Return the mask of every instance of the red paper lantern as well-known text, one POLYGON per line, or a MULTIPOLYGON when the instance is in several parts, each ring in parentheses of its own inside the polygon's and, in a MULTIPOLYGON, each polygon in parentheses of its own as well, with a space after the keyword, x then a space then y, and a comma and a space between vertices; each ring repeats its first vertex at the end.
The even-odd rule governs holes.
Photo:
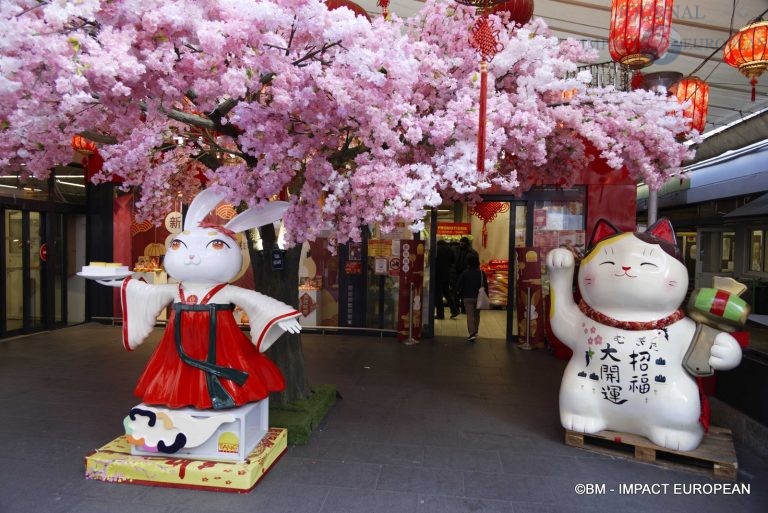
POLYGON ((355 3, 349 0, 325 0, 325 3, 329 10, 338 9, 336 8, 345 7, 351 10, 355 15, 364 17, 369 21, 371 21, 369 16, 366 11, 362 7, 355 3))
POLYGON ((510 20, 519 25, 523 25, 529 22, 533 16, 534 8, 534 4, 533 0, 506 0, 498 4, 492 9, 492 13, 499 14, 506 11, 510 16, 510 20))
POLYGON ((768 51, 766 47, 768 39, 768 21, 759 21, 746 26, 728 40, 724 49, 724 59, 726 63, 736 68, 749 79, 752 86, 752 101, 755 101, 757 79, 768 67, 768 51))
POLYGON ((96 143, 80 135, 76 135, 72 137, 71 144, 73 150, 85 155, 93 155, 97 153, 98 149, 96 143))
POLYGON ((685 107, 684 112, 685 117, 689 119, 690 128, 703 132, 706 125, 706 118, 708 107, 709 86, 706 82, 694 76, 685 78, 677 83, 672 89, 678 100, 681 104, 689 102, 687 107, 685 107))
POLYGON ((611 19, 609 38, 609 51, 613 60, 633 69, 638 69, 648 66, 666 52, 670 43, 670 36, 673 0, 612 0, 611 19))

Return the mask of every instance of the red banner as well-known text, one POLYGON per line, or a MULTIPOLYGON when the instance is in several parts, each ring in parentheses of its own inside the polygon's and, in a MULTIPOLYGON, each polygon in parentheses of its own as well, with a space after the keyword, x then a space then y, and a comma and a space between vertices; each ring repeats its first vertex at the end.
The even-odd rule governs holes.
POLYGON ((400 240, 399 260, 400 260, 398 315, 397 327, 398 331, 398 341, 406 341, 410 338, 418 342, 421 338, 421 325, 423 301, 423 284, 425 247, 423 241, 413 240, 400 240), (411 297, 411 288, 413 292, 411 297))
POLYGON ((471 223, 449 223, 439 222, 437 225, 437 236, 467 236, 471 234, 471 223))

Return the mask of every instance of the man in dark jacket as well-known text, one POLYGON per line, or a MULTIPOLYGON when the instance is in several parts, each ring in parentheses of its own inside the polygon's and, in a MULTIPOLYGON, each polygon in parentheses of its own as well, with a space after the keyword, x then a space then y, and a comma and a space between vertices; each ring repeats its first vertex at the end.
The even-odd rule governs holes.
MULTIPOLYGON (((472 247, 469 238, 465 237, 462 237, 459 242, 458 254, 456 260, 456 273, 455 271, 456 280, 467 268, 467 258, 469 255, 473 255, 479 258, 479 254, 472 247)), ((454 289, 458 306, 462 313, 466 313, 466 311, 460 291, 456 285, 454 289)))
POLYGON ((451 276, 453 275, 454 259, 454 255, 449 245, 443 240, 438 240, 437 243, 435 257, 435 297, 436 319, 444 319, 444 304, 443 299, 446 299, 450 310, 452 319, 458 315, 458 309, 456 305, 456 299, 451 286, 451 276))

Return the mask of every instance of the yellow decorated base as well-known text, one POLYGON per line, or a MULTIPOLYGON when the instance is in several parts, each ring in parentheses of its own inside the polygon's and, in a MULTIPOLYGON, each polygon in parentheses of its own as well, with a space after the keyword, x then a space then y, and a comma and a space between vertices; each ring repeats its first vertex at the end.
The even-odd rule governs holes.
POLYGON ((85 457, 87 479, 119 483, 186 488, 243 493, 250 491, 287 449, 287 430, 282 428, 270 428, 266 435, 256 446, 244 462, 225 462, 174 458, 172 454, 160 457, 136 456, 130 454, 130 446, 124 435, 119 437, 85 457))

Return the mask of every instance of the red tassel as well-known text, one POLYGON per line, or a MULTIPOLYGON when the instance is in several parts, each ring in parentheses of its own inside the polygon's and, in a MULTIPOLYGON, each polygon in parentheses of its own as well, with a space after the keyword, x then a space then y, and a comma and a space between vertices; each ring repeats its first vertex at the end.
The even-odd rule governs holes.
POLYGON ((386 20, 390 19, 389 18, 389 14, 388 10, 389 0, 378 0, 377 5, 381 7, 382 9, 382 17, 386 20))
POLYGON ((756 97, 756 90, 757 80, 756 78, 752 78, 750 84, 751 82, 752 87, 751 92, 751 101, 755 103, 756 97))
POLYGON ((477 169, 479 174, 484 174, 484 160, 486 133, 486 115, 487 93, 487 64, 485 60, 481 61, 480 86, 480 97, 479 114, 478 137, 477 164, 477 169))
POLYGON ((484 160, 486 132, 485 128, 486 122, 487 84, 487 62, 504 48, 498 40, 498 31, 495 31, 489 21, 487 15, 483 15, 476 20, 471 30, 470 44, 480 53, 481 59, 480 107, 479 112, 477 169, 480 174, 484 174, 484 160))

